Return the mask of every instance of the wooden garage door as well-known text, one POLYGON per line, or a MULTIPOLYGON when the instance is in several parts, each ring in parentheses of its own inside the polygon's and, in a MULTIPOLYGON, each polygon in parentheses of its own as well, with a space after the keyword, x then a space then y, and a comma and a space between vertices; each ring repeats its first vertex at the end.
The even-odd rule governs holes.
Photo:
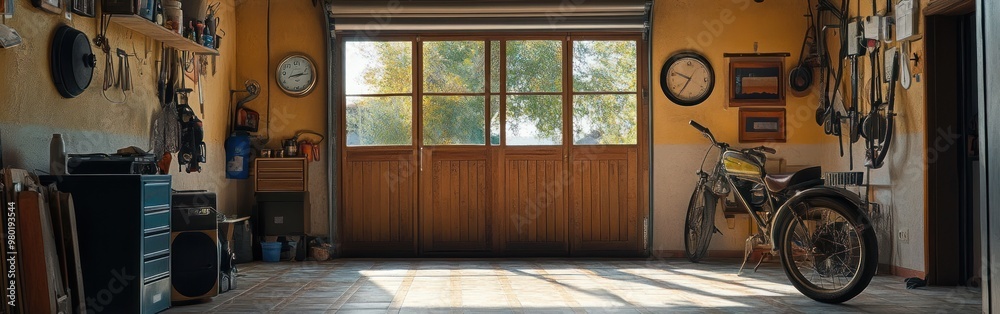
POLYGON ((484 38, 451 36, 415 38, 347 39, 343 42, 345 61, 345 151, 341 227, 345 255, 502 256, 642 255, 646 212, 646 158, 645 106, 641 106, 642 48, 638 36, 584 37, 549 36, 484 38))

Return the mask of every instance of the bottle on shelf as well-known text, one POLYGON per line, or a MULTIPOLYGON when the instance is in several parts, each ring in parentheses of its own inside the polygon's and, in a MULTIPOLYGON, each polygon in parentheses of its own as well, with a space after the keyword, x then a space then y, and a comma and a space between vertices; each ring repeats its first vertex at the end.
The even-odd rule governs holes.
POLYGON ((50 160, 49 171, 51 175, 66 175, 66 155, 64 146, 64 142, 60 134, 53 134, 50 144, 50 160))

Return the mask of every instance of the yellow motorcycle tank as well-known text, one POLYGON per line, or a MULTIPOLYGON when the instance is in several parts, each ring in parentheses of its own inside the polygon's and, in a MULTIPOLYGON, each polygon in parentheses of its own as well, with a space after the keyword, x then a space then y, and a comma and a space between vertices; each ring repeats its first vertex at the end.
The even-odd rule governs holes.
POLYGON ((725 152, 722 157, 724 166, 728 174, 742 177, 755 178, 761 178, 763 174, 762 166, 755 160, 737 152, 725 152))

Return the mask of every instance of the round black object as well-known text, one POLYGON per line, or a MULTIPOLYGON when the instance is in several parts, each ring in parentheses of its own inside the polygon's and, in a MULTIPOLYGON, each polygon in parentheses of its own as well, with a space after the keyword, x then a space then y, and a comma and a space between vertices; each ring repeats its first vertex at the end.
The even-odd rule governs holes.
POLYGON ((91 83, 96 62, 96 58, 91 49, 89 40, 85 34, 71 27, 63 25, 56 31, 52 46, 51 57, 51 65, 54 83, 59 93, 66 98, 73 98, 80 95, 91 83))
POLYGON ((694 106, 703 102, 709 98, 714 90, 715 84, 715 75, 714 70, 710 62, 703 55, 693 52, 681 52, 670 57, 664 64, 661 69, 660 78, 660 83, 661 89, 665 96, 672 102, 681 106, 694 106), (669 88, 669 73, 672 66, 680 61, 697 62, 703 65, 706 72, 708 83, 706 92, 699 97, 692 99, 683 99, 678 95, 674 95, 669 88))
POLYGON ((800 65, 792 69, 789 75, 789 82, 790 86, 794 91, 799 92, 803 92, 809 89, 812 84, 813 80, 813 73, 812 69, 808 66, 801 63, 800 65))
POLYGON ((178 233, 171 244, 171 280, 174 290, 186 297, 197 298, 207 295, 215 289, 219 276, 219 266, 218 247, 214 238, 203 232, 192 231, 178 233))

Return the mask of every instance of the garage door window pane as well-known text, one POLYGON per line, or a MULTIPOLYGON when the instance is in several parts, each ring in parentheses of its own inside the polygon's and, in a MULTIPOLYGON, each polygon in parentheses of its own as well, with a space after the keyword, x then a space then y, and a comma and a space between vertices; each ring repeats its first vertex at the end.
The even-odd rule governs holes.
POLYGON ((423 113, 424 132, 423 143, 429 145, 485 145, 485 96, 424 96, 423 113))
POLYGON ((465 41, 440 41, 438 42, 424 42, 423 58, 424 90, 430 93, 476 93, 485 91, 485 42, 465 41))
POLYGON ((529 92, 562 92, 562 41, 548 41, 530 40, 528 41, 507 41, 506 45, 507 71, 507 90, 512 93, 529 92))
POLYGON ((637 100, 635 94, 599 94, 595 95, 574 95, 573 120, 574 143, 578 145, 604 145, 637 144, 637 100))
POLYGON ((561 95, 509 95, 507 99, 506 145, 561 145, 562 127, 563 116, 561 95))
POLYGON ((573 78, 574 90, 580 92, 635 92, 637 80, 637 55, 636 42, 632 41, 574 41, 573 46, 573 78))
POLYGON ((497 93, 501 91, 500 83, 501 81, 500 73, 501 59, 501 45, 500 41, 492 41, 490 44, 491 53, 490 51, 491 58, 490 63, 490 74, 491 78, 490 83, 490 93, 497 93))
POLYGON ((496 95, 490 95, 490 141, 491 145, 500 145, 500 134, 501 130, 500 121, 500 97, 496 95))
POLYGON ((393 96, 389 97, 348 97, 346 108, 346 128, 347 134, 346 138, 348 146, 373 146, 406 145, 412 144, 412 102, 410 96, 393 96))
POLYGON ((408 93, 412 91, 412 42, 346 42, 345 52, 346 56, 345 69, 346 80, 345 86, 347 95, 376 94, 408 93))

